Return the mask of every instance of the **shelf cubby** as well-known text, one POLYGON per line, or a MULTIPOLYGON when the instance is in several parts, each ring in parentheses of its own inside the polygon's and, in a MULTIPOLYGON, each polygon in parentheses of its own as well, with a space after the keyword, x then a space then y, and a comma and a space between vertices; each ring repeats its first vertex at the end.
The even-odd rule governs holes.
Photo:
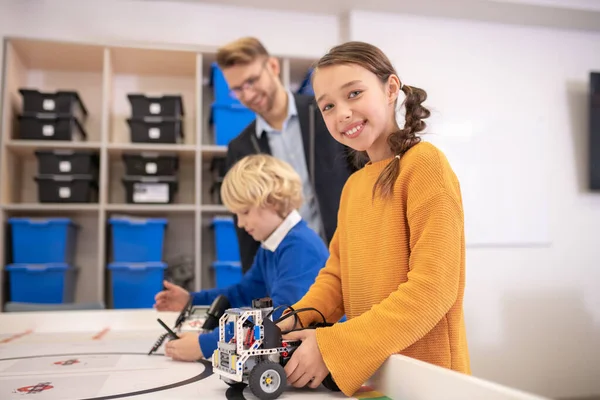
MULTIPOLYGON (((108 156, 109 164, 109 169, 108 206, 118 205, 143 206, 147 207, 156 206, 161 206, 167 208, 174 206, 187 206, 194 207, 195 203, 195 187, 196 183, 195 172, 195 157, 190 157, 190 153, 164 153, 173 155, 178 157, 179 166, 175 178, 177 185, 177 191, 173 194, 171 203, 164 204, 160 203, 152 204, 152 201, 160 202, 164 193, 161 190, 155 194, 148 193, 146 197, 140 194, 139 201, 135 199, 136 194, 133 194, 135 203, 127 203, 127 191, 123 180, 126 175, 126 167, 122 155, 125 153, 113 152, 108 156)), ((126 154, 143 154, 145 151, 133 150, 126 151, 126 154)), ((134 192, 136 191, 135 184, 132 184, 134 192)))
POLYGON ((110 53, 110 65, 109 69, 110 81, 110 110, 109 143, 114 144, 128 144, 132 142, 129 126, 127 120, 133 117, 131 105, 128 98, 129 94, 139 94, 150 97, 158 97, 174 95, 182 97, 183 109, 182 125, 183 137, 179 144, 195 146, 196 142, 196 105, 197 101, 196 84, 197 77, 196 54, 192 52, 147 49, 125 48, 111 48, 110 53))
MULTIPOLYGON (((194 208, 160 207, 156 208, 137 206, 118 208, 112 206, 106 214, 106 251, 104 255, 106 260, 105 268, 110 263, 115 261, 112 252, 112 230, 109 222, 111 217, 122 216, 137 218, 165 218, 167 222, 164 236, 163 255, 162 261, 167 264, 166 275, 176 283, 184 286, 189 290, 194 290, 196 286, 196 237, 195 229, 196 219, 194 208)), ((107 284, 107 298, 110 299, 110 289, 107 284)), ((108 274, 106 282, 111 282, 108 274)))
MULTIPOLYGON (((30 207, 9 207, 3 209, 6 224, 5 233, 9 239, 11 235, 11 227, 8 223, 9 219, 13 217, 42 218, 69 218, 77 225, 73 266, 77 269, 75 284, 74 302, 95 303, 104 301, 102 281, 98 261, 102 255, 99 246, 99 235, 102 233, 98 209, 80 207, 71 209, 56 207, 30 207)), ((11 246, 8 246, 5 251, 6 264, 12 264, 11 246)))

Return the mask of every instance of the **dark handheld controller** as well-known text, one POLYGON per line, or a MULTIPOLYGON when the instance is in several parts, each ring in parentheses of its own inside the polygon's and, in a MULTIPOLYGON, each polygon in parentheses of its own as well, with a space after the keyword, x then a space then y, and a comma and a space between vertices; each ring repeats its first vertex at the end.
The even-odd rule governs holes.
POLYGON ((219 326, 219 320, 228 308, 230 308, 230 304, 227 298, 223 295, 218 295, 212 303, 207 312, 206 318, 202 328, 205 331, 211 331, 219 326))

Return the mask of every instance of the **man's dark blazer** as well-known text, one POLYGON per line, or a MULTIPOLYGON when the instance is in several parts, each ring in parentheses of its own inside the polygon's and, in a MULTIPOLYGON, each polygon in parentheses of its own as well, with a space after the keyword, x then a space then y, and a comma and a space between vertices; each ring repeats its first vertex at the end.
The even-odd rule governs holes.
MULTIPOLYGON (((320 208, 327 244, 331 241, 337 225, 337 216, 342 189, 347 179, 356 169, 353 164, 353 156, 350 149, 333 139, 327 129, 320 112, 316 106, 313 96, 294 94, 301 129, 308 172, 320 208)), ((226 161, 227 171, 239 160, 247 155, 261 153, 272 154, 268 141, 267 135, 263 134, 259 140, 256 134, 256 119, 229 143, 226 161)), ((235 220, 241 256, 242 266, 244 273, 250 268, 260 244, 242 229, 238 228, 235 220)))

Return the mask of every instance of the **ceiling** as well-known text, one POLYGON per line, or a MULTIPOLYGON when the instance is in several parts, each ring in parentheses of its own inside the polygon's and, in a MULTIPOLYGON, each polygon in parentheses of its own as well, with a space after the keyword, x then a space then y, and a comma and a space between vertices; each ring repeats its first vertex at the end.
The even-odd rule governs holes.
POLYGON ((237 6, 276 10, 295 11, 326 14, 339 14, 354 10, 413 14, 434 17, 455 18, 513 24, 543 26, 558 28, 600 31, 600 0, 143 0, 147 1, 174 1, 237 6))

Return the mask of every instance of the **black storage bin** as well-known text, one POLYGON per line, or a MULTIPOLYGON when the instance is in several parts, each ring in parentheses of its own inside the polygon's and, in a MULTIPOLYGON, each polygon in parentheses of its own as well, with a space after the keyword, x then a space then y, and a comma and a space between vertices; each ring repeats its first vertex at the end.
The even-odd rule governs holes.
POLYGON ((132 118, 142 118, 150 116, 156 117, 179 118, 184 115, 184 111, 182 97, 177 95, 170 95, 159 97, 151 97, 140 94, 128 94, 128 98, 131 105, 132 113, 132 118))
POLYGON ((221 189, 223 180, 224 179, 220 178, 216 180, 215 180, 211 186, 210 193, 214 204, 223 204, 221 196, 221 189))
POLYGON ((98 201, 98 188, 97 183, 92 175, 39 175, 35 177, 38 187, 38 197, 40 203, 92 203, 98 201))
POLYGON ((57 150, 36 150, 35 152, 38 162, 38 175, 91 175, 97 180, 99 165, 99 158, 98 153, 91 151, 57 150))
POLYGON ((19 135, 18 139, 33 140, 73 141, 87 141, 87 134, 82 126, 76 118, 72 117, 60 117, 25 115, 19 115, 19 135))
POLYGON ((88 114, 87 110, 77 92, 73 91, 42 92, 37 90, 24 88, 19 90, 23 100, 23 114, 29 115, 50 114, 54 116, 76 117, 81 123, 84 123, 88 114))
POLYGON ((122 179, 126 190, 126 202, 132 204, 168 204, 174 202, 174 197, 178 190, 178 182, 176 176, 162 176, 158 177, 138 176, 126 176, 122 179))
POLYGON ((131 176, 172 176, 177 173, 179 165, 179 159, 177 155, 144 152, 144 153, 135 154, 125 153, 122 157, 125 164, 125 174, 131 176))
POLYGON ((172 143, 178 143, 182 141, 183 135, 183 125, 181 120, 173 118, 169 119, 152 119, 148 118, 144 120, 140 119, 127 119, 130 129, 131 142, 138 143, 159 143, 163 144, 172 143))
POLYGON ((216 157, 212 159, 210 167, 210 171, 218 178, 222 178, 226 175, 227 169, 226 160, 224 157, 220 158, 221 157, 216 157))

